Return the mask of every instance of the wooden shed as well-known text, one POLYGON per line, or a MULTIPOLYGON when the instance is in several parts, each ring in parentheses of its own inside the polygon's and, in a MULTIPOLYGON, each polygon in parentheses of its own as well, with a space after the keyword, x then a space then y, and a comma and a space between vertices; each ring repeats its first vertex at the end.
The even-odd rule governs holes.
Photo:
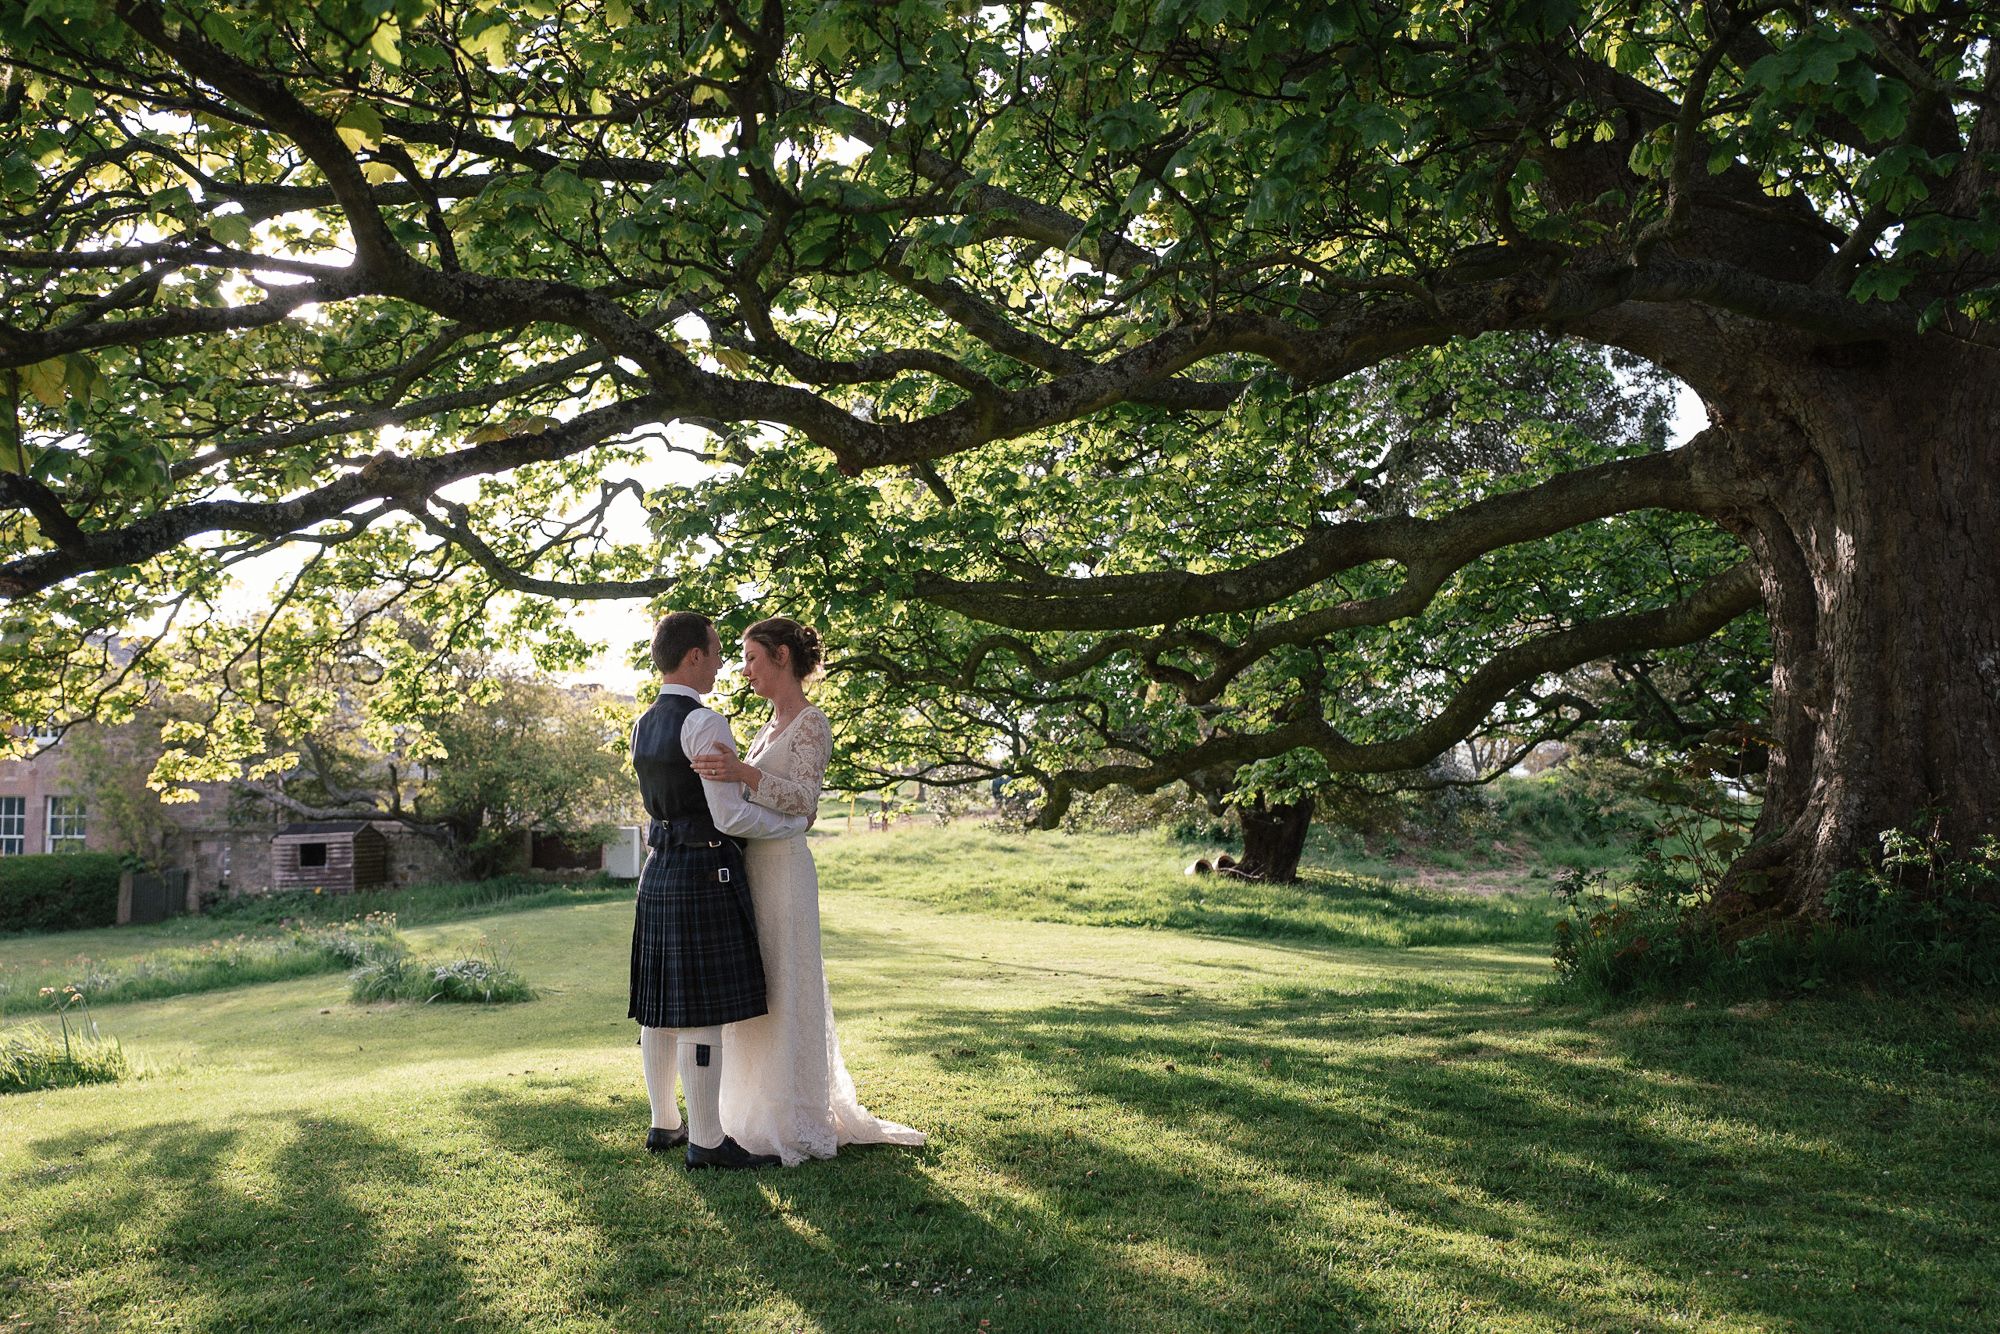
POLYGON ((388 839, 365 820, 290 824, 281 828, 272 840, 271 876, 275 891, 320 889, 328 893, 343 893, 384 885, 389 882, 388 839))

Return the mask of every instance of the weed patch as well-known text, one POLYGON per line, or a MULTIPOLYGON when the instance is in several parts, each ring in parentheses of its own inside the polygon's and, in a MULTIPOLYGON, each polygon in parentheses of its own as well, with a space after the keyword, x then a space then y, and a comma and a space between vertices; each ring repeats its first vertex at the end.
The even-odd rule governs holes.
POLYGON ((1934 831, 1885 830, 1880 857, 1838 878, 1817 921, 1786 923, 1740 939, 1725 935, 1708 911, 1709 880, 1676 870, 1658 855, 1643 859, 1636 874, 1613 890, 1602 873, 1566 873, 1557 889, 1568 911, 1556 924, 1555 964, 1560 992, 1571 998, 1659 997, 1694 993, 1724 997, 1792 995, 1841 990, 1892 990, 1915 994, 2000 989, 2000 841, 1989 838, 1965 854, 1947 845, 1934 831))
POLYGON ((372 913, 364 917, 318 924, 302 924, 278 933, 240 934, 194 946, 165 948, 103 964, 84 957, 62 965, 59 972, 13 981, 0 979, 0 1005, 17 995, 73 987, 99 1004, 154 999, 347 970, 404 952, 394 914, 372 913))

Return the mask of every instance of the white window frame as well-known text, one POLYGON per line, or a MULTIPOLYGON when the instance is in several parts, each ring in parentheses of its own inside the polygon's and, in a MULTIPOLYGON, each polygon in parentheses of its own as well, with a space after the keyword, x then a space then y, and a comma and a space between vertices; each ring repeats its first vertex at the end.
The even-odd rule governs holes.
POLYGON ((27 820, 27 804, 25 796, 0 796, 0 856, 26 854, 25 840, 27 820))
POLYGON ((45 852, 56 853, 73 849, 80 851, 86 847, 87 827, 87 810, 83 798, 51 795, 47 798, 45 852))

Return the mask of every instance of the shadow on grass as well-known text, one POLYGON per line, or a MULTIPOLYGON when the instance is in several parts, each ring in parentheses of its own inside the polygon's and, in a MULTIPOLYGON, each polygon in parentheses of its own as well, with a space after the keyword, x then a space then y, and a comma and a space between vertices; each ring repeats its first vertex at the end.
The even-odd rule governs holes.
MULTIPOLYGON (((745 1299, 773 1302, 782 1328, 800 1315, 833 1330, 972 1329, 985 1319, 1004 1329, 1220 1329, 1241 1327, 1238 1285, 1130 1262, 1109 1240, 1085 1235, 1046 1199, 954 1193, 935 1170, 938 1149, 850 1148, 834 1160, 754 1173, 685 1173, 673 1155, 650 1159, 637 1149, 645 1119, 643 1100, 617 1107, 563 1093, 541 1099, 526 1091, 497 1101, 477 1100, 480 1114, 501 1145, 543 1159, 570 1204, 615 1244, 598 1260, 586 1286, 596 1308, 658 1318, 674 1328, 714 1319, 745 1299), (641 1206, 650 1192, 667 1198, 677 1226, 665 1230, 641 1206), (631 1310, 635 1292, 672 1294, 652 1310, 631 1310)), ((1327 1289, 1294 1314, 1291 1328, 1325 1328, 1374 1318, 1373 1306, 1358 1294, 1327 1289)), ((1147 1189, 1184 1192, 1188 1185, 1170 1171, 1153 1171, 1147 1189)))
POLYGON ((1012 1101, 962 1107, 923 1154, 869 1148, 789 1172, 685 1177, 664 1160, 665 1194, 699 1217, 679 1252, 630 1268, 647 1232, 633 1212, 643 1102, 622 1109, 566 1093, 476 1102, 499 1143, 546 1160, 567 1201, 606 1235, 627 1237, 594 1279, 606 1304, 631 1287, 671 1284, 711 1315, 748 1290, 831 1329, 923 1328, 1132 1329, 1474 1328, 1508 1319, 1544 1329, 1659 1330, 1730 1320, 1818 1330, 1978 1329, 1993 1313, 1980 1256, 2000 1219, 1991 1052, 1978 1031, 1902 1032, 1861 1010, 1826 1009, 1776 1031, 1764 1015, 1602 1016, 1501 1002, 1436 1005, 1432 990, 1386 988, 1330 1006, 1324 996, 1251 1004, 1164 995, 1008 1013, 944 1007, 903 1025, 906 1047, 1012 1101), (1932 1115, 1931 1134, 1911 1135, 1911 1103, 1932 1115))
POLYGON ((1053 1127, 1010 1123, 976 1151, 1031 1196, 1059 1200, 1076 1227, 1139 1225, 1166 1244, 1218 1265, 1256 1255, 1235 1305, 1287 1326, 1322 1283, 1397 1310, 1397 1321, 1450 1323, 1451 1312, 1531 1318, 1559 1329, 1685 1328, 1690 1312, 1762 1319, 1818 1330, 1989 1328, 1997 1306, 1979 1256, 2000 1227, 2000 1084, 1991 1023, 1899 1031, 1895 1019, 1854 1006, 1807 1010, 1802 1025, 1727 1013, 1592 1016, 1535 1006, 1474 1004, 1400 1010, 1394 987, 1329 1006, 1324 996, 1251 1004, 1163 996, 1014 1013, 1002 1028, 982 1014, 942 1012, 924 1031, 939 1063, 1002 1081, 1034 1080, 1054 1104, 1053 1127), (1116 1125, 1136 1116, 1150 1128, 1136 1137, 1116 1125))
POLYGON ((344 1117, 262 1118, 227 1131, 165 1125, 32 1139, 34 1166, 1 1184, 14 1202, 43 1195, 38 1268, 9 1266, 10 1302, 47 1296, 51 1325, 78 1324, 95 1311, 131 1317, 164 1300, 186 1328, 686 1328, 694 1326, 1040 1330, 1617 1329, 1971 1330, 1992 1327, 1989 1245, 2000 1232, 2000 1068, 1992 1014, 1808 1004, 1783 1013, 1665 1010, 1596 1015, 1393 982, 1348 996, 1273 987, 1252 1000, 1159 992, 1005 1012, 939 1002, 889 1017, 890 1068, 937 1075, 932 1145, 920 1152, 873 1148, 785 1172, 691 1175, 640 1150, 645 1100, 627 1091, 554 1077, 465 1089, 394 1138, 344 1117))
POLYGON ((258 1136, 273 1136, 277 1147, 246 1142, 243 1131, 157 1125, 105 1133, 71 1133, 39 1139, 31 1147, 44 1166, 9 1184, 9 1193, 83 1173, 90 1184, 42 1213, 41 1232, 58 1252, 72 1248, 83 1278, 53 1285, 58 1326, 69 1327, 146 1312, 174 1316, 174 1327, 195 1330, 439 1327, 439 1312, 477 1316, 479 1308, 444 1220, 413 1218, 380 1208, 385 1199, 420 1197, 432 1187, 437 1166, 345 1118, 258 1119, 258 1136), (106 1266, 107 1252, 143 1261, 106 1266))

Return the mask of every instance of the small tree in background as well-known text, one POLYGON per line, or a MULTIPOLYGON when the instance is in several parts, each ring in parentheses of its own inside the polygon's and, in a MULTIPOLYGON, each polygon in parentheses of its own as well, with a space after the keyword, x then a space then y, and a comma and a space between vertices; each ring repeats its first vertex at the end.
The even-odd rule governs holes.
POLYGON ((488 678, 476 698, 459 711, 435 720, 433 732, 440 754, 428 764, 416 798, 416 814, 449 830, 471 873, 479 877, 511 868, 530 830, 597 838, 635 809, 636 793, 626 752, 630 723, 583 695, 546 681, 513 675, 488 678))

